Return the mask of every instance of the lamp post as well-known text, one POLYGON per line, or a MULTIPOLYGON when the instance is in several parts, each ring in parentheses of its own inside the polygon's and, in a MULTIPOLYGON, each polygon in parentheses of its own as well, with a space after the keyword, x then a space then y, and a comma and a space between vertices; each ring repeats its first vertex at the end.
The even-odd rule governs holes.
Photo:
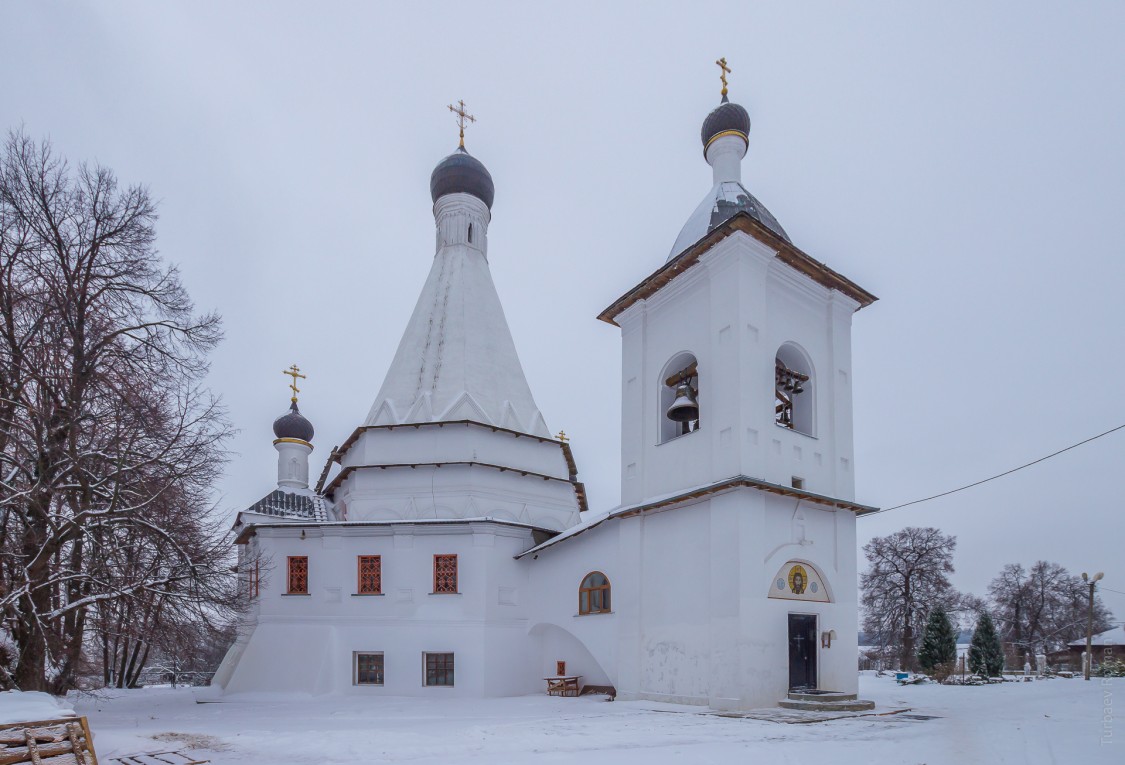
POLYGON ((1084 669, 1084 679, 1088 682, 1090 679, 1093 659, 1092 648, 1092 637, 1094 605, 1094 595, 1096 582, 1102 579, 1104 575, 1102 571, 1093 575, 1093 577, 1088 577, 1087 573, 1083 572, 1081 576, 1083 581, 1087 583, 1089 587, 1088 612, 1088 621, 1086 645, 1086 659, 1084 669))

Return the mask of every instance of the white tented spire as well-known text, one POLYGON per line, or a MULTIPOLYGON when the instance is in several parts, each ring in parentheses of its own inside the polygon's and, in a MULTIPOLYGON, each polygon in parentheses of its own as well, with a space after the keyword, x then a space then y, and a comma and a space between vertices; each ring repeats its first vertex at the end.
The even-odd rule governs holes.
POLYGON ((437 230, 437 250, 433 265, 382 386, 368 416, 366 425, 385 425, 424 422, 470 420, 550 438, 550 433, 537 407, 525 377, 489 269, 487 258, 487 229, 490 218, 489 207, 475 195, 464 193, 451 193, 437 198, 434 207, 437 230))

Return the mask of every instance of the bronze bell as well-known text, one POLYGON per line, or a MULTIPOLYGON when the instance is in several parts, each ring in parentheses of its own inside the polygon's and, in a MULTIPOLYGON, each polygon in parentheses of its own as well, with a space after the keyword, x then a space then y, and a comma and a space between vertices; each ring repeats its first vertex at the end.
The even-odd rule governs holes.
POLYGON ((699 419, 699 409, 695 391, 688 383, 684 382, 676 386, 675 399, 667 411, 666 416, 673 421, 682 422, 691 422, 699 419))

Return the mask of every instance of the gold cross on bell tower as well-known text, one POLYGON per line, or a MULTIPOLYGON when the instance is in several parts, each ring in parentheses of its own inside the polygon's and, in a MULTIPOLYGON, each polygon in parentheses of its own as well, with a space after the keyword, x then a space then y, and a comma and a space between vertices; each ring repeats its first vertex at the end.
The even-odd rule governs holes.
POLYGON ((726 97, 728 92, 726 75, 733 71, 726 65, 728 64, 724 56, 715 62, 721 69, 721 79, 722 85, 721 96, 726 97))
POLYGON ((459 100, 457 106, 452 105, 448 105, 448 109, 458 117, 457 121, 460 131, 460 135, 459 148, 464 148, 464 132, 466 125, 466 120, 475 123, 476 118, 465 110, 465 105, 463 100, 459 100))
POLYGON ((300 391, 296 383, 298 378, 303 379, 307 379, 306 375, 300 373, 299 367, 294 363, 289 369, 283 370, 283 374, 291 377, 292 381, 288 386, 292 392, 291 402, 295 404, 297 403, 297 395, 300 391))

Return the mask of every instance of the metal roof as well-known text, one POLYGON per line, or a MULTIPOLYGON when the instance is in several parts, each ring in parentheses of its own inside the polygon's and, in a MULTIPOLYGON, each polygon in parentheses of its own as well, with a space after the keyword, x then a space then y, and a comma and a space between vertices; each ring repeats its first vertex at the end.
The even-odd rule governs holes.
POLYGON ((329 521, 328 504, 322 497, 311 494, 291 492, 277 489, 247 508, 245 512, 255 513, 274 517, 318 521, 329 521))
POLYGON ((492 207, 495 190, 494 183, 489 172, 479 160, 472 156, 462 147, 442 160, 433 171, 430 184, 432 201, 436 202, 442 196, 453 193, 465 193, 473 195, 485 203, 488 208, 492 207))

